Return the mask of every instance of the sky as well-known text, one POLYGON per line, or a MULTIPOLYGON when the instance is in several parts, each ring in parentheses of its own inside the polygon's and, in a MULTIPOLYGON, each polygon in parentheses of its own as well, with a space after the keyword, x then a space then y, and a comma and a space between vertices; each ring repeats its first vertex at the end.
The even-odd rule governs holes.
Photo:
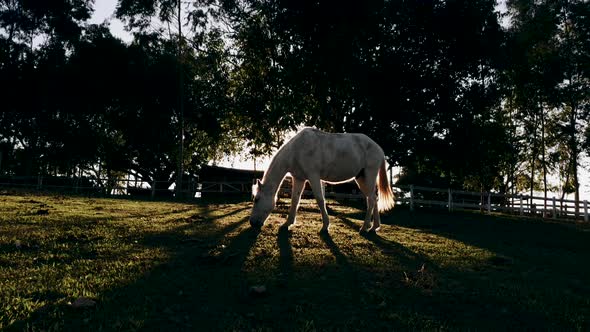
POLYGON ((120 38, 126 42, 130 42, 132 40, 132 36, 129 32, 125 31, 123 22, 115 18, 114 12, 117 4, 117 0, 95 0, 94 12, 91 18, 89 23, 94 24, 100 24, 106 21, 110 22, 110 29, 113 35, 120 38))
MULTIPOLYGON (((106 20, 110 22, 110 27, 112 34, 116 36, 129 43, 132 39, 132 35, 124 29, 124 24, 119 20, 114 17, 114 13, 117 4, 117 0, 95 0, 94 13, 89 23, 95 24, 99 24, 106 20)), ((506 0, 500 0, 496 8, 499 12, 504 13, 507 11, 506 6, 506 0)), ((506 26, 509 20, 505 17, 502 21, 502 25, 506 26)))
MULTIPOLYGON (((117 0, 95 0, 95 10, 89 23, 98 24, 103 23, 106 19, 110 24, 111 33, 126 42, 132 41, 132 35, 124 29, 124 23, 114 17, 114 13, 117 4, 117 0)), ((590 167, 590 158, 586 158, 581 161, 582 166, 580 170, 581 200, 585 199, 590 200, 590 173, 588 170, 590 167)), ((254 159, 244 160, 239 157, 229 157, 216 164, 225 167, 233 167, 243 169, 254 169, 254 159)), ((270 157, 256 160, 256 170, 263 170, 267 168, 270 162, 270 157)), ((496 8, 501 13, 506 13, 506 0, 501 0, 496 8)), ((510 23, 507 18, 502 19, 502 25, 506 26, 510 23)), ((573 194, 567 197, 573 199, 573 194)), ((288 137, 295 133, 289 133, 288 137)))

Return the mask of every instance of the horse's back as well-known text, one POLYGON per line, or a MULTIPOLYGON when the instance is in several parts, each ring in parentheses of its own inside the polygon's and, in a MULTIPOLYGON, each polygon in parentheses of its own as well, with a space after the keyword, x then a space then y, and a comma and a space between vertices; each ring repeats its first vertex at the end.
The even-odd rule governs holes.
POLYGON ((383 150, 376 142, 366 135, 362 133, 333 133, 325 132, 315 128, 306 127, 300 131, 300 133, 293 138, 300 136, 301 145, 314 149, 314 147, 322 147, 335 149, 343 151, 358 149, 360 151, 370 151, 375 150, 375 152, 383 154, 383 150))
POLYGON ((360 133, 330 133, 312 128, 305 128, 292 138, 289 148, 293 157, 293 172, 302 173, 309 177, 310 173, 319 174, 321 178, 329 182, 347 181, 355 177, 366 168, 378 168, 383 159, 383 150, 369 137, 360 133))

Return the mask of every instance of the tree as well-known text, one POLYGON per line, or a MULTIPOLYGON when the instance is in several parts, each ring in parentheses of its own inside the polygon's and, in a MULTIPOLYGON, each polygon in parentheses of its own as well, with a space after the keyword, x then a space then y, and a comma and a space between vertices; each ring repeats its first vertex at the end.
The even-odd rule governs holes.
MULTIPOLYGON (((567 189, 571 180, 577 201, 579 200, 578 161, 580 155, 582 138, 580 134, 588 123, 584 111, 584 105, 588 103, 589 80, 588 75, 588 42, 589 38, 587 16, 590 5, 584 1, 548 1, 534 2, 515 0, 507 2, 512 11, 513 24, 514 48, 513 82, 517 97, 517 102, 522 109, 519 113, 532 142, 531 175, 531 194, 533 189, 534 170, 539 152, 542 154, 541 165, 543 167, 545 194, 547 186, 546 179, 548 164, 546 150, 554 148, 546 144, 546 127, 555 128, 558 134, 552 140, 559 150, 558 155, 568 158, 570 166, 558 168, 568 173, 564 176, 566 183, 562 186, 567 189), (551 119, 557 121, 556 125, 546 122, 551 119), (549 112, 556 112, 560 114, 553 115, 549 112), (556 137, 566 141, 554 140, 556 137), (565 146, 569 151, 562 150, 565 146)), ((578 212, 578 203, 576 204, 576 215, 578 212)))
POLYGON ((4 0, 0 3, 0 69, 2 98, 5 108, 0 116, 1 130, 0 138, 14 149, 19 150, 18 157, 23 166, 16 169, 23 174, 28 175, 46 172, 52 160, 52 152, 61 145, 53 131, 55 123, 62 123, 60 105, 61 92, 59 88, 63 83, 63 69, 67 61, 66 52, 74 47, 81 35, 82 25, 90 16, 92 2, 88 0, 78 1, 46 1, 38 2, 32 1, 4 0))
MULTIPOLYGON (((459 186, 467 180, 469 168, 456 169, 467 163, 455 160, 469 154, 459 148, 467 148, 450 140, 460 140, 466 125, 470 127, 494 126, 494 113, 498 111, 500 97, 497 86, 496 77, 503 34, 498 24, 493 1, 464 1, 396 2, 366 1, 361 4, 349 1, 291 2, 223 2, 237 45, 237 64, 234 79, 237 89, 236 100, 244 111, 243 122, 248 124, 249 138, 264 146, 273 146, 278 132, 293 128, 300 124, 313 125, 331 131, 365 132, 382 144, 393 164, 436 172, 434 176, 459 186)), ((480 138, 480 148, 488 145, 480 138)))
POLYGON ((238 146, 233 135, 224 135, 235 131, 229 129, 229 122, 225 120, 230 118, 227 110, 232 108, 228 105, 229 76, 227 65, 227 51, 218 29, 213 26, 213 13, 208 1, 193 1, 194 8, 183 9, 180 1, 145 1, 141 2, 121 0, 118 7, 117 16, 127 21, 129 28, 136 30, 136 42, 150 39, 164 45, 166 62, 161 69, 161 74, 176 73, 176 81, 172 76, 160 81, 159 87, 164 89, 177 88, 166 92, 167 102, 159 101, 160 109, 153 109, 153 114, 159 127, 166 124, 176 126, 176 131, 169 127, 169 133, 155 141, 165 145, 156 148, 156 153, 165 156, 167 167, 161 170, 161 177, 168 177, 167 182, 177 180, 177 188, 182 187, 182 173, 186 170, 194 172, 202 165, 221 152, 234 151, 238 146), (177 163, 177 171, 173 171, 169 166, 173 162, 177 163), (174 144, 178 144, 177 151, 173 151, 174 144), (153 23, 156 18, 162 23, 153 23), (183 35, 182 28, 188 26, 183 35), (165 88, 160 84, 167 81, 165 88), (177 51, 173 59, 172 51, 177 51), (173 106, 167 110, 161 108, 173 106))
POLYGON ((576 205, 574 210, 577 217, 579 212, 579 161, 581 150, 582 138, 580 134, 584 132, 584 127, 589 128, 590 108, 590 56, 588 52, 590 48, 590 24, 588 20, 590 13, 590 4, 586 1, 565 0, 560 3, 558 40, 561 42, 559 52, 562 63, 563 81, 557 85, 561 107, 569 120, 566 131, 568 135, 567 145, 570 151, 570 165, 569 169, 573 178, 573 182, 576 205))

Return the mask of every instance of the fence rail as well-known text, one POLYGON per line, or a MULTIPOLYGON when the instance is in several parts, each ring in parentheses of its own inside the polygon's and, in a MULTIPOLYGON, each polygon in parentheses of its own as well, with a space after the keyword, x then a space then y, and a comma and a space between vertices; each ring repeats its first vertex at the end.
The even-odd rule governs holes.
POLYGON ((494 212, 498 212, 522 215, 531 215, 554 219, 565 218, 580 218, 587 222, 589 221, 589 205, 587 200, 576 202, 575 200, 561 199, 554 197, 543 198, 539 196, 521 195, 514 195, 486 192, 473 192, 458 190, 435 188, 431 188, 411 185, 397 187, 403 195, 403 198, 398 198, 396 201, 402 204, 407 204, 412 209, 423 206, 436 206, 443 207, 451 211, 457 209, 478 209, 489 213, 494 212), (576 206, 579 209, 576 215, 576 206), (432 199, 433 194, 437 199, 432 199))
MULTIPOLYGON (((169 181, 155 181, 149 182, 133 179, 118 179, 114 180, 106 178, 88 177, 65 177, 21 176, 17 176, 7 177, 0 177, 0 188, 16 188, 32 190, 39 190, 60 191, 84 194, 128 195, 139 196, 163 196, 170 197, 174 195, 174 190, 170 189, 169 181)), ((188 181, 182 192, 196 192, 196 183, 188 181)))
POLYGON ((197 190, 202 193, 209 193, 216 192, 220 193, 222 192, 231 193, 247 193, 251 191, 251 183, 247 182, 235 182, 237 181, 229 182, 216 182, 204 181, 199 183, 197 190))
MULTIPOLYGON (((484 211, 490 213, 495 212, 519 215, 530 215, 553 219, 574 218, 589 221, 589 205, 587 200, 577 202, 573 200, 556 198, 525 195, 512 195, 488 192, 479 192, 409 185, 410 186, 391 186, 396 195, 396 204, 405 205, 412 210, 423 207, 434 207, 447 209, 451 211, 460 209, 484 211), (576 215, 576 205, 579 211, 576 215)), ((100 179, 88 177, 75 178, 63 177, 0 177, 0 188, 22 188, 38 190, 65 190, 77 193, 104 193, 108 189, 110 195, 157 196, 174 197, 175 191, 161 182, 146 183, 135 179, 120 179, 109 184, 108 188, 104 185, 108 179, 100 179)), ((251 193, 252 183, 248 182, 228 181, 219 182, 205 181, 200 182, 188 181, 183 191, 186 197, 199 197, 203 194, 217 193, 228 194, 246 194, 251 193)), ((329 185, 324 195, 329 198, 356 200, 365 198, 358 191, 354 190, 350 192, 337 192, 338 186, 329 185)), ((290 196, 290 180, 288 177, 279 189, 279 195, 290 196)), ((304 189, 303 196, 312 197, 312 192, 304 189)))

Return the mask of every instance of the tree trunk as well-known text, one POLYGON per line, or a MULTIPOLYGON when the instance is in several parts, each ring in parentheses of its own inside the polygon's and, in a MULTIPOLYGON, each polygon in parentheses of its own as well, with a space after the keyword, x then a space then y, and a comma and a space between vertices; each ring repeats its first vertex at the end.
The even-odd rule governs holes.
MULTIPOLYGON (((560 209, 562 212, 563 208, 563 201, 565 197, 566 193, 566 189, 564 188, 562 190, 562 194, 560 204, 560 209)), ((570 171, 568 166, 568 168, 566 168, 566 178, 564 184, 565 184, 564 187, 566 187, 569 182, 570 171)))
POLYGON ((547 208, 547 167, 546 160, 545 131, 545 114, 544 109, 541 105, 541 145, 543 173, 544 196, 544 202, 543 206, 544 208, 543 215, 543 219, 545 216, 545 211, 547 208))
MULTIPOLYGON (((571 170, 573 177, 573 182, 575 193, 575 218, 578 218, 579 214, 579 190, 578 167, 578 160, 579 154, 576 136, 577 104, 575 93, 572 89, 572 86, 575 86, 574 81, 574 73, 577 69, 577 65, 569 68, 567 75, 569 79, 569 100, 571 109, 570 112, 570 121, 569 142, 571 154, 571 170)), ((571 13, 570 0, 565 0, 565 7, 563 11, 563 22, 566 36, 565 39, 565 44, 568 49, 574 49, 572 43, 573 36, 572 35, 572 25, 568 24, 569 19, 568 15, 571 13)))
POLYGON ((572 151, 571 160, 571 170, 573 177, 574 187, 575 213, 577 219, 580 212, 580 184, 578 180, 578 156, 580 152, 578 150, 578 146, 576 138, 576 112, 577 107, 573 101, 571 106, 570 125, 570 150, 572 151))
POLYGON ((179 91, 178 100, 179 106, 179 124, 180 128, 179 149, 178 168, 175 191, 176 191, 176 198, 181 199, 182 197, 184 166, 184 99, 183 86, 184 88, 183 79, 182 52, 182 14, 181 1, 178 0, 178 71, 178 77, 179 91))
POLYGON ((579 152, 578 149, 578 145, 576 141, 576 119, 575 110, 572 106, 571 126, 570 139, 570 148, 572 152, 571 159, 571 170, 573 178, 574 189, 575 211, 574 211, 577 219, 580 212, 580 183, 578 179, 578 156, 579 152))
MULTIPOLYGON (((510 190, 511 196, 511 206, 514 206, 514 196, 516 192, 516 182, 515 178, 516 168, 516 159, 514 155, 510 161, 510 178, 511 186, 510 190)), ((512 135, 513 133, 512 139, 516 139, 516 127, 514 124, 514 120, 512 110, 513 112, 512 96, 509 100, 509 116, 510 124, 512 127, 512 135)), ((514 153, 514 150, 511 152, 514 153)))
POLYGON ((531 157, 531 169, 530 184, 530 188, 531 206, 532 204, 532 199, 534 188, 534 176, 535 172, 536 154, 537 143, 536 138, 537 140, 536 119, 536 115, 534 115, 533 126, 532 146, 531 157))

